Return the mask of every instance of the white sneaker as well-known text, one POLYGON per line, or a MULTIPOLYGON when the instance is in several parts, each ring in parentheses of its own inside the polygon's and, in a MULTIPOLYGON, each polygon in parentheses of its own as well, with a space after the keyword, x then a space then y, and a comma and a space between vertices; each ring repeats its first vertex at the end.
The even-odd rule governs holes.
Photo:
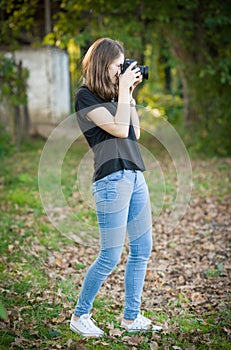
POLYGON ((71 320, 70 325, 70 329, 74 332, 79 334, 85 337, 99 337, 103 336, 104 332, 94 324, 96 322, 91 318, 91 314, 85 314, 81 316, 80 316, 77 321, 75 319, 74 321, 74 316, 73 314, 71 320))
POLYGON ((132 322, 134 323, 127 323, 123 320, 121 324, 128 332, 149 331, 148 330, 156 331, 157 332, 162 330, 162 327, 160 326, 153 325, 152 327, 151 323, 152 321, 141 314, 138 314, 137 318, 132 322))

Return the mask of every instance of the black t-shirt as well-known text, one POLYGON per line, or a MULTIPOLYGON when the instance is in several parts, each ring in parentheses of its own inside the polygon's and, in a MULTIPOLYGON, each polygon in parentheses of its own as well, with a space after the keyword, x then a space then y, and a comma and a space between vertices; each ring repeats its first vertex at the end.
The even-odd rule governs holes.
POLYGON ((113 116, 115 116, 117 106, 117 102, 107 102, 94 94, 84 85, 80 87, 75 96, 75 109, 77 113, 77 118, 80 128, 93 151, 94 155, 94 173, 93 180, 96 181, 116 171, 124 169, 145 171, 145 167, 143 162, 133 126, 130 121, 129 134, 127 138, 118 138, 108 133, 87 118, 87 113, 98 107, 104 107, 108 109, 113 116))

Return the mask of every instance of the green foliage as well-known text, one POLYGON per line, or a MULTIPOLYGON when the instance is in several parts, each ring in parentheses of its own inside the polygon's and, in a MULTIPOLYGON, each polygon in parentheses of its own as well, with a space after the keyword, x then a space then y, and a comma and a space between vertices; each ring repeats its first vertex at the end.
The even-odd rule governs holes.
POLYGON ((26 87, 27 87, 26 81, 27 81, 29 74, 28 69, 20 67, 20 65, 16 63, 14 59, 3 56, 0 56, 0 102, 3 102, 5 100, 12 106, 26 105, 27 101, 26 87))
POLYGON ((35 209, 40 209, 41 207, 41 203, 38 197, 36 198, 34 193, 32 192, 26 192, 22 189, 18 188, 11 191, 10 190, 7 196, 7 200, 11 202, 12 204, 22 206, 20 207, 24 206, 35 209))
POLYGON ((211 120, 207 125, 205 117, 201 122, 193 123, 190 125, 182 125, 177 129, 182 138, 191 156, 225 156, 223 157, 230 156, 231 152, 230 137, 230 127, 228 123, 228 120, 221 123, 217 120, 211 120))
POLYGON ((12 150, 12 145, 10 143, 10 136, 6 131, 5 127, 3 127, 0 123, 0 159, 5 156, 11 153, 13 149, 12 150))
POLYGON ((100 2, 92 1, 87 2, 82 0, 77 2, 73 0, 67 1, 63 0, 59 12, 55 15, 56 21, 53 33, 48 35, 45 39, 45 43, 48 42, 63 47, 67 47, 70 40, 74 40, 76 44, 85 47, 90 42, 101 36, 110 36, 118 39, 126 43, 128 47, 134 50, 143 50, 143 44, 144 36, 150 36, 152 32, 149 26, 145 16, 152 8, 151 4, 144 4, 137 1, 130 2, 126 1, 117 6, 111 1, 101 0, 100 2))
MULTIPOLYGON (((89 1, 61 0, 59 5, 55 8, 53 19, 53 31, 44 38, 43 44, 55 45, 66 49, 71 53, 71 68, 73 90, 77 89, 79 82, 81 57, 90 43, 101 36, 108 36, 123 42, 127 50, 126 55, 138 60, 140 64, 148 64, 150 68, 150 78, 139 92, 138 96, 140 103, 159 110, 160 115, 166 115, 171 123, 175 125, 184 124, 185 139, 189 139, 195 151, 227 156, 231 153, 230 131, 231 62, 230 58, 231 46, 230 38, 231 34, 231 5, 230 1, 208 0, 203 1, 188 0, 153 2, 146 0, 123 1, 116 5, 112 0, 89 1)), ((39 5, 37 0, 24 0, 19 3, 14 0, 1 0, 2 25, 0 31, 0 43, 9 45, 14 49, 27 32, 28 38, 34 35, 37 39, 38 23, 35 19, 39 5)), ((3 84, 2 89, 2 94, 7 94, 14 104, 23 102, 23 97, 17 97, 11 92, 13 88, 10 84, 3 84)))
POLYGON ((230 58, 231 46, 229 38, 231 34, 231 6, 230 2, 206 1, 200 3, 193 1, 183 2, 170 2, 168 8, 163 5, 163 10, 166 16, 162 26, 173 52, 178 61, 178 65, 184 87, 185 107, 187 124, 194 136, 193 141, 196 149, 201 152, 208 149, 210 153, 223 155, 227 155, 231 153, 230 134, 231 130, 230 125, 230 105, 231 81, 231 62, 230 58))
POLYGON ((158 116, 162 116, 167 117, 170 123, 177 125, 182 122, 183 116, 183 102, 182 98, 178 95, 167 94, 157 93, 159 92, 154 93, 153 89, 150 89, 150 85, 146 84, 139 92, 138 101, 146 106, 151 108, 157 112, 158 116))
POLYGON ((5 309, 3 305, 1 299, 0 302, 0 319, 7 320, 7 314, 5 309))
MULTIPOLYGON (((8 57, 1 55, 0 58, 0 103, 3 103, 7 109, 9 119, 11 119, 11 123, 9 123, 12 143, 19 147, 22 137, 28 138, 29 134, 29 113, 26 114, 26 110, 28 113, 27 104, 27 80, 29 76, 29 70, 23 67, 22 66, 22 62, 17 63, 13 57, 8 57), (22 121, 23 113, 24 115, 24 123, 22 121), (20 108, 22 106, 25 108, 20 108)), ((2 143, 0 140, 0 154, 3 153, 1 145, 2 143)), ((4 132, 1 138, 6 139, 4 132)))
POLYGON ((1 14, 0 40, 0 46, 10 46, 11 49, 15 49, 19 47, 19 43, 20 37, 22 40, 24 36, 28 39, 33 34, 32 28, 34 28, 35 22, 35 18, 36 5, 38 4, 38 0, 24 0, 20 1, 14 0, 0 0, 1 14))
POLYGON ((194 149, 200 152, 209 148, 211 154, 229 155, 231 150, 230 141, 230 109, 229 104, 231 88, 231 77, 230 42, 229 38, 231 34, 231 10, 229 2, 209 1, 199 2, 192 0, 186 2, 182 1, 155 2, 143 1, 124 2, 119 6, 114 6, 114 2, 101 0, 100 5, 94 1, 80 2, 63 0, 61 8, 56 17, 57 21, 53 33, 49 35, 49 42, 64 47, 68 46, 71 39, 77 45, 83 48, 87 47, 89 43, 101 36, 108 36, 123 41, 127 50, 127 54, 150 66, 150 80, 145 83, 145 87, 139 91, 139 101, 145 105, 159 110, 160 115, 167 115, 169 121, 175 124, 182 124, 182 113, 185 113, 184 123, 194 134, 194 149), (166 92, 164 70, 168 67, 178 80, 180 75, 183 85, 183 91, 176 89, 166 92), (182 104, 182 92, 184 97, 184 110, 182 104), (146 50, 151 47, 150 53, 146 50))

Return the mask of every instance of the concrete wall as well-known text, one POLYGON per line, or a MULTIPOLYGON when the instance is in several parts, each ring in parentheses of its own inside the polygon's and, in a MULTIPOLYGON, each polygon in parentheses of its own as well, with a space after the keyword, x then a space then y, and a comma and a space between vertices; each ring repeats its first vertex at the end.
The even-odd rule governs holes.
POLYGON ((26 47, 15 52, 16 61, 21 60, 23 67, 29 68, 28 91, 28 105, 31 121, 32 128, 31 132, 41 134, 47 136, 53 127, 70 114, 70 88, 69 65, 69 59, 66 52, 53 47, 31 48, 26 47))

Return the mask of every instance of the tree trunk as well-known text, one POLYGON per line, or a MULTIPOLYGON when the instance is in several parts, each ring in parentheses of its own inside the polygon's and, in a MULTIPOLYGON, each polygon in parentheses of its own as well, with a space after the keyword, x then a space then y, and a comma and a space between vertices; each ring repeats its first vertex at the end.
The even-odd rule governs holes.
POLYGON ((23 124, 23 138, 26 140, 28 140, 30 132, 30 117, 27 103, 25 106, 22 106, 23 116, 24 117, 23 124))
MULTIPOLYGON (((184 115, 186 123, 189 124, 193 123, 198 120, 198 110, 195 95, 195 88, 193 82, 194 77, 190 76, 188 72, 187 65, 196 65, 193 55, 181 45, 177 38, 169 31, 165 30, 166 35, 169 41, 172 53, 175 58, 179 61, 179 60, 183 62, 183 65, 178 64, 178 69, 182 82, 183 89, 184 109, 184 115)), ((192 72, 192 69, 189 70, 192 72)))
MULTIPOLYGON (((23 139, 27 139, 29 138, 30 126, 30 118, 27 101, 26 92, 26 82, 23 81, 22 70, 22 62, 21 60, 17 66, 18 70, 18 78, 21 82, 21 84, 18 90, 18 96, 22 98, 24 97, 25 103, 18 108, 18 115, 19 121, 14 120, 15 126, 19 128, 18 131, 19 135, 18 136, 19 144, 20 144, 22 137, 23 139)), ((16 114, 15 117, 16 119, 16 114)))
POLYGON ((51 9, 50 0, 44 0, 45 10, 45 34, 49 34, 52 30, 51 13, 51 9))
POLYGON ((22 123, 20 111, 20 107, 18 106, 14 106, 13 109, 13 126, 12 141, 14 145, 15 143, 16 148, 19 149, 21 143, 22 133, 22 123))
POLYGON ((167 94, 171 94, 172 93, 172 89, 171 84, 172 86, 172 81, 171 66, 169 65, 167 65, 164 70, 165 76, 165 89, 167 93, 167 94))

